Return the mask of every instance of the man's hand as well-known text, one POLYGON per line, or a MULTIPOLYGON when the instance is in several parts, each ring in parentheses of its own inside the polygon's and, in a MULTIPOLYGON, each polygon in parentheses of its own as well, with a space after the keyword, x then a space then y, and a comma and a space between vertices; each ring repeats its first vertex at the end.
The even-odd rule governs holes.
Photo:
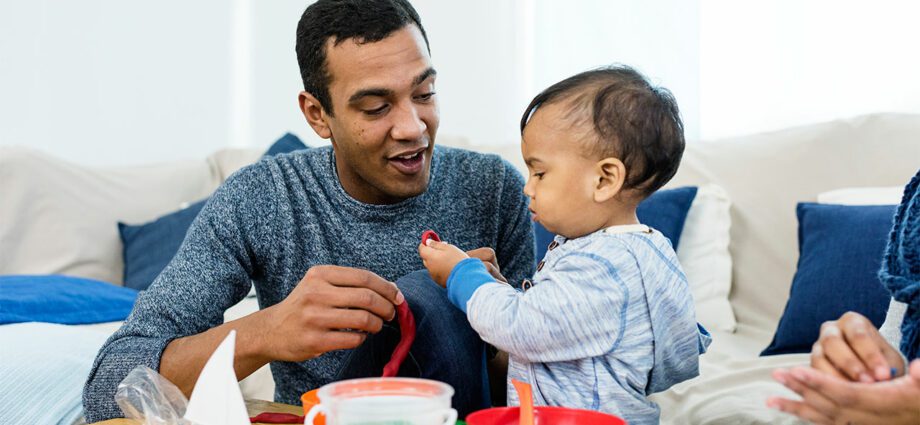
POLYGON ((354 348, 363 343, 368 333, 374 334, 380 331, 384 322, 392 320, 395 316, 395 306, 404 302, 404 297, 394 284, 369 271, 351 268, 324 265, 312 267, 289 295, 282 302, 265 310, 268 316, 264 337, 264 345, 270 359, 296 362, 316 357, 328 351, 354 348))
POLYGON ((909 372, 905 375, 889 381, 868 383, 852 382, 812 368, 802 367, 786 370, 778 369, 772 374, 775 379, 801 396, 802 400, 798 401, 775 397, 768 399, 767 405, 818 424, 920 424, 920 360, 915 360, 910 366, 909 372))
POLYGON ((418 248, 421 257, 433 280, 443 287, 446 287, 447 280, 454 267, 461 261, 471 257, 455 246, 445 242, 440 242, 429 239, 425 245, 420 244, 418 248))
POLYGON ((839 320, 826 322, 822 325, 819 339, 813 346, 811 356, 811 367, 842 379, 867 383, 892 379, 891 369, 896 368, 895 377, 905 374, 905 366, 899 352, 885 341, 873 324, 866 318, 858 313, 847 312, 839 320))
POLYGON ((507 279, 501 274, 495 251, 492 248, 484 247, 465 252, 470 257, 480 259, 484 264, 492 277, 501 282, 508 283, 507 279))

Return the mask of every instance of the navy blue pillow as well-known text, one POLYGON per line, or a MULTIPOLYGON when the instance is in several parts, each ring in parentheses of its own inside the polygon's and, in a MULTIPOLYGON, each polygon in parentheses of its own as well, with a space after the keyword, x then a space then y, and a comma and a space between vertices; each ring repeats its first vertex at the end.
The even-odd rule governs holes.
MULTIPOLYGON (((126 287, 138 290, 146 289, 168 264, 180 247, 190 226, 208 199, 204 199, 178 211, 168 214, 148 223, 139 225, 129 225, 119 221, 118 226, 124 248, 123 255, 125 265, 124 274, 124 282, 126 287)), ((271 156, 308 148, 305 144, 293 134, 287 133, 275 142, 263 156, 271 156)))
POLYGON ((787 303, 772 342, 760 355, 764 356, 780 354, 809 352, 818 337, 821 324, 825 321, 838 319, 845 312, 854 311, 864 315, 877 327, 884 321, 890 300, 890 294, 877 277, 896 207, 892 205, 878 206, 853 206, 801 203, 796 208, 799 225, 798 235, 800 256, 787 303))
POLYGON ((61 275, 8 275, 0 277, 0 325, 12 323, 31 322, 42 322, 64 324, 90 324, 124 320, 131 313, 138 291, 95 280, 61 275))
MULTIPOLYGON (((640 222, 658 230, 671 241, 675 251, 686 220, 687 214, 697 192, 697 187, 682 187, 673 189, 659 190, 640 203, 637 209, 637 215, 640 222)), ((548 245, 552 242, 554 235, 538 223, 534 223, 536 250, 536 261, 540 260, 545 256, 548 245)))

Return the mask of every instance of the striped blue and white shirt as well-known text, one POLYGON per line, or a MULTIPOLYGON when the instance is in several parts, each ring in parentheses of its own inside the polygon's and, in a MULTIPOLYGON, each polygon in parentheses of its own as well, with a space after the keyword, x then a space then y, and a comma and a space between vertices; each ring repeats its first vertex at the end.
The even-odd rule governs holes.
POLYGON ((553 248, 546 254, 544 266, 534 275, 532 287, 524 293, 494 280, 478 259, 464 260, 454 268, 447 282, 448 296, 455 305, 466 312, 472 326, 484 340, 509 353, 508 399, 510 406, 520 403, 509 379, 515 379, 532 384, 535 404, 596 410, 618 415, 632 424, 658 424, 659 408, 646 397, 699 374, 699 358, 711 341, 707 332, 696 322, 693 302, 687 281, 669 241, 659 232, 642 225, 612 227, 575 239, 556 238, 553 248))

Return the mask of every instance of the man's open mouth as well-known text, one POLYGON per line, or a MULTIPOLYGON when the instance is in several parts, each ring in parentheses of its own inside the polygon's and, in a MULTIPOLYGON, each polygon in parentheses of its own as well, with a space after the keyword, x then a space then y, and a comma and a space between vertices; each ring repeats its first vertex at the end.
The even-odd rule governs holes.
POLYGON ((424 165, 425 155, 424 155, 427 148, 422 148, 422 149, 395 156, 388 159, 391 164, 400 172, 407 175, 411 175, 416 174, 421 171, 424 165))

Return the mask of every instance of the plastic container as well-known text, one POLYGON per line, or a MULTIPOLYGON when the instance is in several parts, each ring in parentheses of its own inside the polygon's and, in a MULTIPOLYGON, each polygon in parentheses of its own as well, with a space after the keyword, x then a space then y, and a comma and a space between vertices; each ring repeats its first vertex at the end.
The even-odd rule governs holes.
POLYGON ((451 398, 454 392, 451 386, 437 381, 408 378, 367 378, 341 381, 329 384, 320 388, 317 393, 319 404, 315 404, 308 410, 306 397, 309 393, 304 394, 305 424, 320 424, 317 417, 321 414, 325 415, 325 425, 363 425, 399 423, 409 425, 454 425, 457 418, 457 412, 451 408, 451 398))
MULTIPOLYGON (((305 417, 314 406, 320 404, 318 393, 319 389, 315 389, 305 393, 301 397, 302 405, 305 417)), ((316 425, 325 425, 325 414, 320 413, 314 418, 313 423, 316 425)))
MULTIPOLYGON (((626 421, 618 417, 611 415, 594 411, 568 408, 563 407, 535 406, 534 411, 534 425, 627 425, 626 421)), ((482 410, 470 414, 466 419, 467 425, 518 425, 520 413, 518 407, 502 407, 482 410)))

